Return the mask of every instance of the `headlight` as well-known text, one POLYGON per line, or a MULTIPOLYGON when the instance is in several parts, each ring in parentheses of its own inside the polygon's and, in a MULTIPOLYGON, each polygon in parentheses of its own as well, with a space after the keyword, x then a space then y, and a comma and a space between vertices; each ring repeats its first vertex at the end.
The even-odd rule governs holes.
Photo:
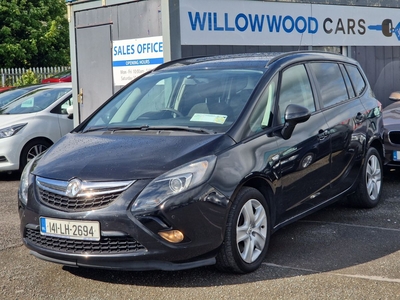
POLYGON ((19 131, 25 126, 28 124, 26 123, 22 124, 19 124, 4 128, 0 129, 0 138, 4 138, 13 136, 14 135, 19 131))
POLYGON ((28 201, 28 190, 30 182, 30 173, 33 165, 36 160, 36 158, 34 158, 29 161, 26 165, 21 175, 20 182, 20 184, 18 192, 19 198, 24 205, 26 205, 28 201))
POLYGON ((217 156, 211 155, 184 165, 170 171, 162 175, 155 179, 143 190, 134 203, 131 210, 134 211, 141 211, 152 210, 160 205, 170 197, 192 188, 196 187, 208 180, 214 168, 217 156))

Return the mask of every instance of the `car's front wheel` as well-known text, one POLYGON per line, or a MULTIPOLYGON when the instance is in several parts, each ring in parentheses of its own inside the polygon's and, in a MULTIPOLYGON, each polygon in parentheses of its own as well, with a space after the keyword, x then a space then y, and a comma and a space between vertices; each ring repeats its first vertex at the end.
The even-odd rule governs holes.
POLYGON ((376 149, 371 147, 368 150, 366 155, 364 164, 362 168, 362 172, 359 184, 355 193, 349 196, 351 203, 357 206, 364 208, 372 208, 376 206, 379 202, 381 197, 382 181, 383 177, 383 168, 382 161, 381 157, 376 149))
POLYGON ((51 143, 43 139, 37 139, 29 142, 25 145, 21 153, 19 170, 22 172, 26 164, 32 159, 46 150, 51 146, 51 143))
POLYGON ((260 266, 266 255, 270 237, 270 215, 267 202, 264 197, 258 190, 246 186, 239 191, 233 203, 229 214, 223 243, 217 256, 217 260, 216 267, 222 271, 226 271, 238 273, 246 273, 254 271, 260 266))

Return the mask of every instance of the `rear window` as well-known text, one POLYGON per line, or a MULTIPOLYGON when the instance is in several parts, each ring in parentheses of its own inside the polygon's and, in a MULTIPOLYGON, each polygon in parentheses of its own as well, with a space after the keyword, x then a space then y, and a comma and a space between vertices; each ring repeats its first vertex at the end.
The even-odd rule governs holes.
POLYGON ((359 70, 356 66, 348 65, 345 66, 347 70, 354 88, 356 95, 357 96, 361 95, 364 91, 366 87, 366 83, 365 83, 364 79, 359 70))

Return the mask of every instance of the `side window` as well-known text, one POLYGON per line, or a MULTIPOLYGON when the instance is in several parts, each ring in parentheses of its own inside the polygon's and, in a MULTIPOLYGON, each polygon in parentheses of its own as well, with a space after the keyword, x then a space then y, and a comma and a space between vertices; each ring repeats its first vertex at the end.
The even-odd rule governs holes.
POLYGON ((273 119, 273 114, 276 91, 278 79, 277 74, 269 83, 263 92, 250 117, 249 120, 250 131, 248 135, 250 135, 259 132, 263 129, 271 126, 273 119))
POLYGON ((282 76, 279 98, 278 111, 279 116, 278 121, 279 125, 284 123, 284 114, 286 107, 290 104, 295 104, 303 106, 307 108, 311 112, 315 112, 315 104, 311 86, 307 72, 304 65, 297 65, 287 69, 283 71, 282 76))
POLYGON ((359 69, 355 66, 350 65, 346 65, 346 68, 349 74, 351 82, 353 83, 354 91, 355 89, 356 96, 358 96, 362 94, 366 87, 366 84, 364 80, 362 75, 360 73, 359 69))
POLYGON ((60 114, 68 114, 67 109, 69 107, 73 105, 72 95, 65 100, 65 101, 58 105, 54 108, 52 109, 51 113, 60 114))
POLYGON ((348 99, 349 98, 344 80, 338 64, 334 63, 324 62, 322 63, 310 63, 310 66, 314 74, 319 86, 320 92, 322 99, 322 103, 323 107, 327 107, 348 99))
POLYGON ((356 97, 355 96, 355 93, 349 76, 346 69, 345 69, 343 65, 340 65, 340 68, 342 72, 346 85, 349 97, 352 98, 356 97))
POLYGON ((73 105, 73 101, 71 96, 70 98, 63 103, 61 105, 61 114, 68 114, 67 110, 68 108, 69 107, 73 105))

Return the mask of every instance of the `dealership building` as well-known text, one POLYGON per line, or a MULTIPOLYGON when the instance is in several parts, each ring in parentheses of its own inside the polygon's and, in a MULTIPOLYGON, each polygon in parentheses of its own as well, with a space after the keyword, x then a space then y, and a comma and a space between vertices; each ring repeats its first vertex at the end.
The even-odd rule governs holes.
POLYGON ((386 106, 389 102, 388 98, 391 92, 400 89, 400 1, 396 0, 280 0, 273 1, 241 0, 159 0, 135 1, 106 0, 67 0, 71 50, 71 64, 73 83, 75 125, 77 125, 124 85, 136 77, 164 62, 185 57, 252 52, 281 52, 303 50, 316 50, 336 52, 354 58, 361 64, 378 99, 386 106))

